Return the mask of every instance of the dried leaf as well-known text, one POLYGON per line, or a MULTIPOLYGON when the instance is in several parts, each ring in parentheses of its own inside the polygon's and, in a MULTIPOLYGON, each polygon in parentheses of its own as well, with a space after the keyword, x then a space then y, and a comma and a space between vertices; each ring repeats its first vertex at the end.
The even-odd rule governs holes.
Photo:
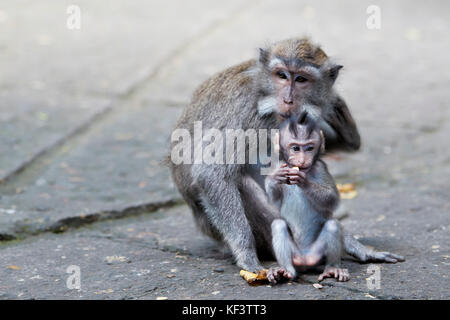
POLYGON ((18 270, 22 269, 18 266, 14 265, 10 265, 6 267, 13 270, 18 270))
POLYGON ((242 277, 247 281, 256 279, 257 274, 244 270, 241 270, 240 273, 241 277, 242 277))
POLYGON ((357 195, 357 191, 355 190, 356 191, 352 191, 345 193, 341 193, 340 195, 341 199, 344 199, 349 200, 355 198, 357 195))
POLYGON ((356 197, 357 196, 357 192, 354 183, 348 183, 344 184, 336 184, 336 186, 339 192, 341 199, 352 199, 356 197))
POLYGON ((242 270, 240 271, 240 275, 246 280, 248 284, 253 285, 259 285, 263 284, 267 282, 267 274, 268 270, 266 269, 262 269, 264 270, 258 270, 258 273, 248 272, 250 271, 242 270))
POLYGON ((339 183, 336 185, 339 192, 342 193, 346 193, 351 192, 356 190, 355 185, 354 183, 350 183, 340 184, 339 183))

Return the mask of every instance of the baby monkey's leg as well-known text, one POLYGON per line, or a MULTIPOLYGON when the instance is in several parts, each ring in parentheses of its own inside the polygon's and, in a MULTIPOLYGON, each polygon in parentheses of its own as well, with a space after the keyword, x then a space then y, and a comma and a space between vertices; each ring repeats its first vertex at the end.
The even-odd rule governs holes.
POLYGON ((311 248, 311 251, 319 254, 322 252, 326 259, 325 271, 319 276, 318 280, 321 281, 325 278, 332 277, 336 278, 339 281, 349 281, 349 274, 347 269, 340 268, 340 264, 343 251, 343 234, 342 229, 338 221, 334 219, 330 219, 325 223, 321 232, 318 238, 311 248))
POLYGON ((297 251, 297 249, 294 243, 288 230, 288 227, 285 221, 281 219, 276 219, 271 223, 272 233, 272 244, 274 253, 277 261, 280 267, 276 268, 271 268, 268 273, 268 280, 273 283, 283 279, 291 279, 295 278, 296 274, 296 270, 292 263, 292 259, 293 253, 297 251))
POLYGON ((325 223, 317 239, 310 247, 306 254, 295 256, 293 260, 294 264, 300 266, 313 266, 320 262, 320 260, 325 256, 325 270, 319 277, 319 281, 321 281, 325 278, 330 277, 334 277, 339 281, 347 281, 349 278, 348 270, 339 267, 341 261, 343 246, 343 242, 342 229, 338 221, 332 218, 325 223))
POLYGON ((325 258, 325 262, 332 265, 339 264, 341 255, 342 245, 342 238, 339 223, 335 220, 328 220, 323 226, 316 240, 310 245, 294 255, 293 260, 293 264, 297 266, 313 267, 322 262, 323 258, 325 258))

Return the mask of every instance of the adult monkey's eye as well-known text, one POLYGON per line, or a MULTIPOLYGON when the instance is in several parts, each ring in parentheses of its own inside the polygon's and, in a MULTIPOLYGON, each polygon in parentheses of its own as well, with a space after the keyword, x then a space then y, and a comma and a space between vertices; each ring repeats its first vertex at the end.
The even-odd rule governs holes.
POLYGON ((287 76, 284 72, 280 71, 278 73, 277 71, 277 76, 281 79, 287 79, 287 76))
POLYGON ((307 82, 308 80, 308 79, 302 76, 297 76, 295 79, 295 81, 300 83, 307 82))

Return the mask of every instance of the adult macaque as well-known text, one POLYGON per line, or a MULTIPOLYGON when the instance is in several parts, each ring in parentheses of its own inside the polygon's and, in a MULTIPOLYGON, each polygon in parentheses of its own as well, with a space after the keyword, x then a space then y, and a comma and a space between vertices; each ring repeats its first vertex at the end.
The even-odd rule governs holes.
POLYGON ((322 260, 325 264, 325 270, 319 277, 319 282, 327 277, 334 277, 339 281, 347 281, 349 277, 348 269, 339 268, 343 251, 343 236, 340 223, 331 217, 339 202, 339 195, 334 181, 328 170, 326 165, 319 157, 320 153, 324 151, 324 138, 315 121, 309 117, 307 112, 303 111, 299 116, 293 115, 281 125, 279 135, 279 144, 281 159, 281 165, 270 175, 266 179, 266 191, 271 202, 279 208, 282 219, 275 219, 271 224, 273 250, 280 268, 269 269, 268 278, 273 284, 283 278, 290 279, 295 278, 297 274, 295 266, 310 267, 318 265, 322 260))
MULTIPOLYGON (((227 128, 240 129, 278 129, 283 120, 293 114, 298 114, 305 105, 315 105, 308 110, 317 121, 327 140, 327 148, 351 150, 357 150, 360 146, 360 137, 354 121, 345 103, 333 89, 333 85, 342 66, 332 62, 322 50, 307 39, 290 39, 276 43, 268 48, 260 50, 259 58, 242 63, 217 74, 202 84, 195 92, 192 101, 184 111, 176 126, 177 129, 186 129, 193 136, 194 122, 201 121, 204 129, 214 128, 223 131, 227 128)), ((258 165, 238 164, 194 164, 179 164, 171 163, 173 179, 183 197, 192 210, 195 220, 202 231, 214 238, 227 244, 235 257, 238 266, 249 271, 256 271, 262 268, 257 255, 257 249, 261 252, 271 247, 271 234, 270 227, 273 220, 279 216, 279 211, 269 203, 264 191, 264 178, 261 174, 258 165)), ((387 253, 374 252, 363 246, 349 235, 343 242, 347 251, 363 261, 372 260, 395 262, 395 257, 387 253)))

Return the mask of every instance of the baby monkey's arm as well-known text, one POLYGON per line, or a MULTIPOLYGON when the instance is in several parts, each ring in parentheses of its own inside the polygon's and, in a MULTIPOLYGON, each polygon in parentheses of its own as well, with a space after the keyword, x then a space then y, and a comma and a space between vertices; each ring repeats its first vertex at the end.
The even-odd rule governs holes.
POLYGON ((327 168, 326 164, 322 160, 317 160, 309 172, 305 172, 298 170, 297 174, 298 178, 296 180, 298 185, 309 199, 313 205, 321 211, 333 212, 339 203, 339 194, 335 183, 327 168))

